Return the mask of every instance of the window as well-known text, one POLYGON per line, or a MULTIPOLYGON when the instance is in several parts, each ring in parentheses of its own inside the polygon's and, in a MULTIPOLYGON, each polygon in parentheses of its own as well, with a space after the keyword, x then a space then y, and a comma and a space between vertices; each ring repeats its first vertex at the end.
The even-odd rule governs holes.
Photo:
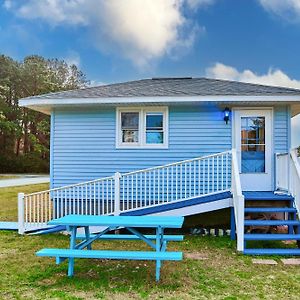
POLYGON ((137 112, 122 112, 121 115, 121 121, 122 139, 122 143, 138 143, 139 141, 139 113, 137 112))
POLYGON ((163 118, 163 113, 146 113, 146 144, 162 144, 164 143, 164 139, 163 118))
POLYGON ((242 168, 242 173, 261 173, 265 172, 265 117, 241 117, 241 132, 242 168))
POLYGON ((154 108, 156 107, 146 107, 144 108, 134 109, 124 108, 117 109, 117 147, 122 148, 134 148, 138 147, 143 148, 167 148, 168 144, 167 128, 168 118, 168 111, 166 107, 154 108))

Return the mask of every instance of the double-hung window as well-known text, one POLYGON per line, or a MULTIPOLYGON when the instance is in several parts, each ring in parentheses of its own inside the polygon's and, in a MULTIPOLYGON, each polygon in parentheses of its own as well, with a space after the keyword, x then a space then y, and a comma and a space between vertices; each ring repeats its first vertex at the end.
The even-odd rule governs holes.
POLYGON ((167 107, 145 107, 143 108, 121 108, 117 109, 117 134, 116 132, 117 140, 117 148, 168 148, 168 111, 167 107))

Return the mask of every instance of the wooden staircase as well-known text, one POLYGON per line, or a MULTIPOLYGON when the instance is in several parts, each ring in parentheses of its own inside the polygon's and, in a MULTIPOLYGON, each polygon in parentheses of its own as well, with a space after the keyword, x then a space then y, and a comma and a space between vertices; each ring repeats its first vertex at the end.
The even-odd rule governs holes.
POLYGON ((271 192, 244 192, 245 200, 245 219, 244 224, 245 228, 244 241, 244 254, 253 255, 300 255, 300 250, 298 247, 290 248, 247 248, 247 241, 286 241, 291 240, 300 241, 300 234, 298 233, 300 228, 300 222, 297 217, 297 211, 295 207, 294 199, 295 198, 287 194, 278 194, 271 192), (287 226, 287 233, 277 233, 273 230, 278 226, 287 226))

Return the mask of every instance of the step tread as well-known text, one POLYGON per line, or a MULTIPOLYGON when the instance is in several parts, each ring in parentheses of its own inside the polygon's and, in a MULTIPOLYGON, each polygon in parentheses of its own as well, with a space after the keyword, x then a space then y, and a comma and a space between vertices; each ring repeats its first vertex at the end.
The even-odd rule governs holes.
POLYGON ((300 249, 298 248, 283 248, 285 249, 277 248, 260 249, 252 248, 247 248, 249 249, 244 249, 243 253, 245 254, 256 255, 300 255, 300 249))
POLYGON ((300 240, 300 234, 245 234, 244 237, 244 239, 248 241, 253 240, 300 240))
POLYGON ((300 221, 296 220, 245 220, 244 223, 245 226, 270 226, 275 225, 273 226, 290 225, 300 225, 300 221))
POLYGON ((271 201, 289 201, 294 200, 294 197, 288 194, 274 194, 274 192, 268 192, 264 191, 258 192, 252 191, 254 192, 247 191, 243 192, 246 202, 247 201, 266 201, 264 200, 271 201))
POLYGON ((273 207, 246 207, 245 210, 245 212, 251 212, 255 213, 264 212, 296 212, 298 211, 294 208, 284 207, 277 207, 279 208, 273 207))

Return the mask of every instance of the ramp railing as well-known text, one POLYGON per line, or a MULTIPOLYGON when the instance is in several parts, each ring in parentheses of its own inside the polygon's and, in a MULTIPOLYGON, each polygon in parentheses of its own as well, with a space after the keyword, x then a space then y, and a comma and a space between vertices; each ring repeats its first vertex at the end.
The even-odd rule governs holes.
POLYGON ((45 228, 50 220, 70 214, 101 215, 110 214, 114 212, 115 186, 115 177, 108 177, 82 183, 66 186, 29 194, 26 195, 21 192, 18 196, 18 211, 19 233, 21 234, 27 231, 36 230, 40 228, 45 228))
POLYGON ((113 176, 47 190, 35 193, 25 195, 20 192, 18 201, 19 229, 19 233, 22 234, 26 231, 36 230, 41 228, 45 228, 50 220, 71 214, 98 215, 108 215, 113 214, 118 215, 124 212, 173 202, 182 201, 227 191, 231 189, 232 176, 231 172, 232 150, 224 152, 200 157, 151 168, 136 171, 123 174, 117 172, 113 176))
POLYGON ((231 161, 231 151, 224 152, 196 158, 142 170, 122 174, 120 182, 120 212, 156 206, 173 202, 187 200, 222 192, 229 191, 231 184, 231 173, 230 169, 231 161))

